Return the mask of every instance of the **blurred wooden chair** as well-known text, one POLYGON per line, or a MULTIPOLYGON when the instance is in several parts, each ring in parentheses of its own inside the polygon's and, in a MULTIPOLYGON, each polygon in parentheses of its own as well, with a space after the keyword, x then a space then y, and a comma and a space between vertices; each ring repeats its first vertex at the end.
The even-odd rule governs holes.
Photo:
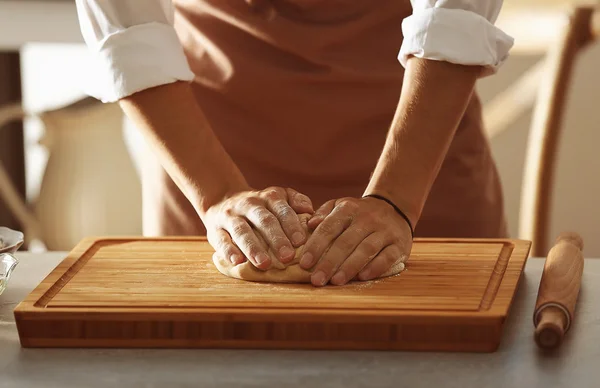
POLYGON ((595 41, 600 34, 600 8, 592 6, 574 6, 563 26, 557 26, 560 32, 557 37, 558 41, 551 45, 544 58, 530 69, 514 84, 501 93, 484 108, 484 117, 489 137, 497 136, 533 105, 533 117, 528 139, 520 203, 518 237, 532 241, 531 256, 536 257, 544 257, 549 250, 548 237, 551 217, 550 208, 552 198, 556 158, 562 127, 562 123, 574 65, 581 51, 595 41))

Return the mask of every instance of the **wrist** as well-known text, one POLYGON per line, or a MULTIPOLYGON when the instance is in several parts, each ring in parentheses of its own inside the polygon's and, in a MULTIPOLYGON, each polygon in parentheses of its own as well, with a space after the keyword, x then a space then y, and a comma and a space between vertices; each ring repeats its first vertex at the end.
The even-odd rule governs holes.
POLYGON ((245 181, 239 181, 237 182, 225 182, 215 185, 210 185, 205 189, 199 189, 200 193, 198 197, 197 203, 195 206, 197 212, 201 219, 203 220, 210 209, 216 205, 241 192, 253 190, 245 181))
POLYGON ((382 185, 370 184, 364 192, 363 197, 373 196, 374 197, 381 197, 387 200, 404 215, 413 232, 421 213, 422 207, 420 204, 425 201, 418 200, 420 198, 411 198, 406 195, 406 191, 403 192, 400 188, 396 189, 392 187, 382 185))
POLYGON ((411 237, 414 238, 414 223, 410 219, 405 212, 400 209, 395 203, 388 198, 382 195, 371 193, 373 194, 367 194, 363 195, 363 198, 374 198, 385 202, 393 208, 395 212, 403 218, 406 222, 409 228, 411 233, 411 237))

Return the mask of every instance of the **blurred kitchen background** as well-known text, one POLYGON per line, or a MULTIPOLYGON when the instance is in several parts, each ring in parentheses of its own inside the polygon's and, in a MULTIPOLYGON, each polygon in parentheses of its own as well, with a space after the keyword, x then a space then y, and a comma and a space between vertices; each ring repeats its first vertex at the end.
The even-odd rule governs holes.
MULTIPOLYGON (((88 235, 138 235, 142 233, 140 182, 131 154, 139 150, 140 140, 114 104, 104 105, 85 97, 82 87, 88 66, 86 49, 82 44, 73 0, 0 0, 0 119, 11 123, 0 126, 0 158, 14 183, 18 194, 26 196, 27 207, 22 209, 13 197, 12 211, 6 200, 10 190, 4 190, 5 198, 0 201, 0 225, 24 229, 31 239, 29 249, 69 250, 81 238, 88 235), (17 219, 27 219, 31 225, 25 229, 17 219), (26 115, 23 123, 17 118, 26 115)), ((477 86, 485 105, 493 151, 499 166, 505 192, 506 209, 512 237, 519 237, 519 218, 523 172, 533 103, 536 97, 531 88, 549 81, 540 73, 531 73, 531 69, 545 56, 549 48, 555 47, 566 21, 567 5, 585 2, 550 0, 505 0, 504 9, 497 24, 517 40, 510 58, 498 74, 481 80, 477 86), (507 91, 516 90, 507 98, 509 105, 499 103, 497 98, 507 91), (522 83, 517 82, 526 74, 530 74, 522 83)), ((600 45, 599 41, 587 47, 577 60, 569 87, 568 100, 559 144, 548 235, 551 242, 562 231, 572 230, 581 234, 585 242, 585 256, 600 257, 600 206, 600 45)))

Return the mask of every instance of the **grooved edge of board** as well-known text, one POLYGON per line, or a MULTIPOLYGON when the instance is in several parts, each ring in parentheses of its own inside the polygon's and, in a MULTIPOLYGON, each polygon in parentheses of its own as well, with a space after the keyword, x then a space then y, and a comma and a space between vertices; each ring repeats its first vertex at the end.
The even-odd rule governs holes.
POLYGON ((505 244, 497 261, 485 292, 480 305, 480 310, 489 310, 499 290, 501 282, 507 269, 509 260, 514 248, 514 244, 505 244))
POLYGON ((101 247, 112 244, 145 241, 207 241, 197 237, 151 238, 116 237, 83 239, 69 254, 15 309, 15 316, 22 347, 47 347, 206 348, 329 349, 419 350, 492 352, 496 350, 500 342, 503 324, 517 289, 531 246, 529 241, 509 239, 471 239, 439 238, 415 239, 415 242, 503 243, 501 251, 494 265, 477 313, 441 310, 433 311, 381 309, 333 309, 282 307, 261 308, 195 307, 188 308, 163 306, 159 308, 145 307, 136 308, 52 307, 48 305, 101 247))

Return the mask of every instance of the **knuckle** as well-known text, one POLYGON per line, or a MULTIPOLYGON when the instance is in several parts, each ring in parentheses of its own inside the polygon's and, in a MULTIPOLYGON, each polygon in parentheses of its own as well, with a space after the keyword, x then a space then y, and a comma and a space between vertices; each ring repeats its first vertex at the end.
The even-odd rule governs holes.
POLYGON ((334 227, 332 223, 330 222, 324 222, 318 227, 319 229, 319 234, 327 236, 333 235, 334 233, 334 227))
POLYGON ((338 204, 338 207, 342 210, 349 212, 355 212, 358 208, 358 204, 354 199, 350 198, 343 198, 345 199, 340 200, 338 204))
POLYGON ((259 224, 268 227, 273 227, 277 221, 274 215, 265 209, 263 208, 256 208, 255 213, 256 219, 259 224))
POLYGON ((291 216, 296 213, 284 202, 282 201, 277 203, 274 207, 274 209, 277 214, 280 218, 287 218, 291 217, 291 216))
POLYGON ((245 209, 251 206, 251 202, 249 197, 245 197, 241 199, 237 202, 238 207, 245 209))
POLYGON ((336 244, 338 249, 343 252, 346 252, 351 251, 354 247, 354 245, 351 240, 352 239, 341 237, 336 240, 336 244))
POLYGON ((223 210, 223 214, 227 217, 233 217, 235 216, 235 212, 232 208, 228 207, 223 210))
POLYGON ((348 278, 347 279, 349 280, 355 278, 356 276, 367 263, 366 261, 362 261, 354 260, 354 261, 345 263, 343 268, 348 278))
POLYGON ((380 241, 378 240, 365 240, 363 243, 363 248, 366 254, 372 257, 379 252, 381 245, 380 241))
POLYGON ((363 223, 355 223, 351 229, 352 233, 353 239, 360 242, 365 241, 366 235, 367 237, 374 231, 369 226, 363 223))
POLYGON ((269 187, 263 191, 263 195, 267 200, 274 201, 281 199, 283 195, 281 188, 275 187, 269 187))
POLYGON ((242 238, 242 244, 248 252, 252 255, 256 254, 259 250, 259 246, 250 236, 246 236, 242 238))
POLYGON ((229 242, 224 233, 218 233, 214 238, 217 245, 221 247, 223 247, 227 246, 228 242, 229 242))
POLYGON ((241 219, 237 219, 232 222, 231 229, 232 233, 237 236, 241 236, 247 233, 249 228, 245 221, 242 221, 241 219))

